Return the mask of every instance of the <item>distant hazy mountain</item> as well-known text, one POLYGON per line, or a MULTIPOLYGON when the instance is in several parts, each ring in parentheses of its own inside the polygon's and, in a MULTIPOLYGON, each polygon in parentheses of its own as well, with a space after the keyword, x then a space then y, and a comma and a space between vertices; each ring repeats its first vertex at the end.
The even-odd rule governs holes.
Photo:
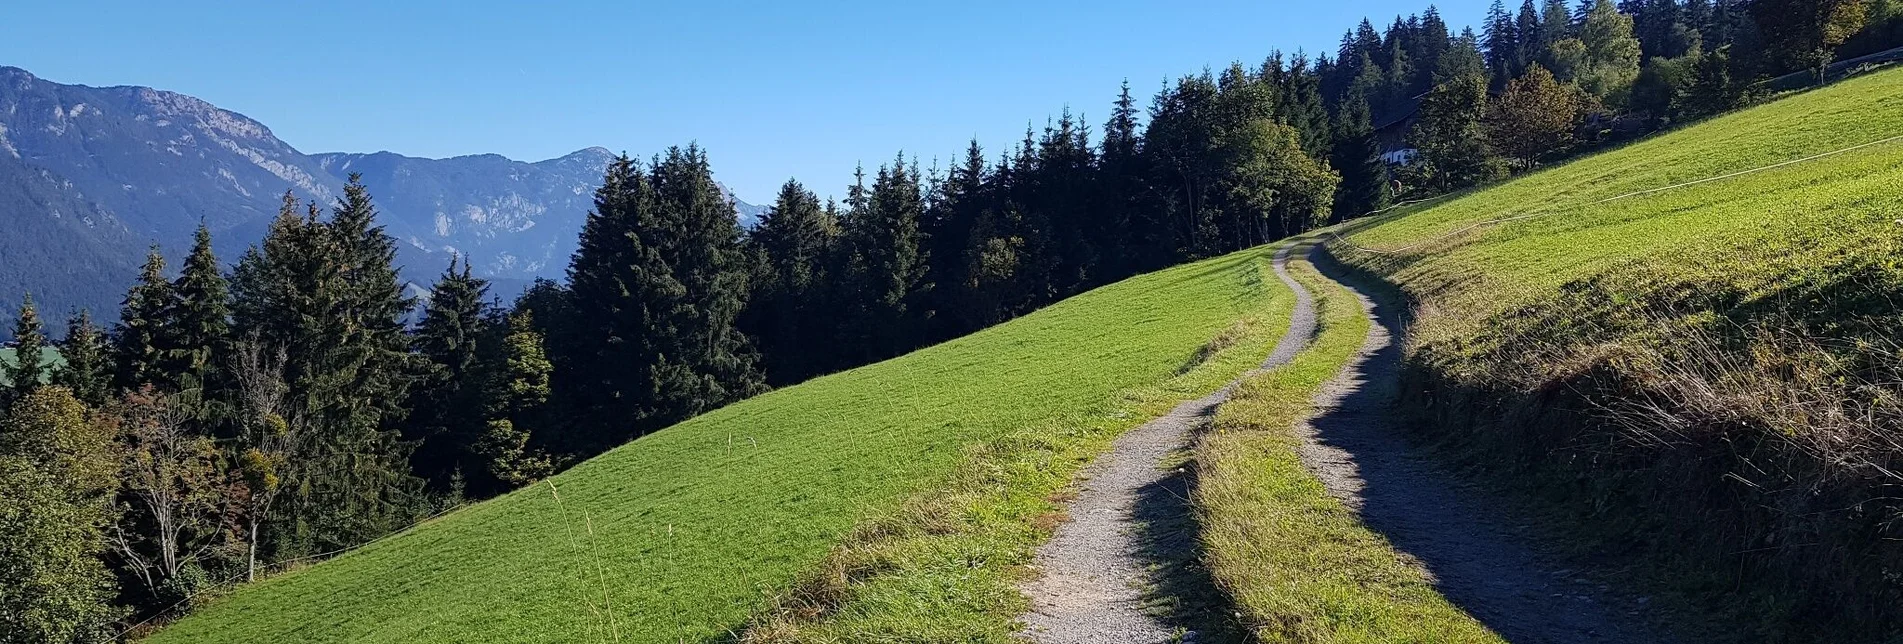
MULTIPOLYGON (((279 139, 262 123, 185 95, 142 87, 90 87, 49 82, 18 68, 0 67, 0 252, 0 323, 9 324, 21 293, 30 290, 54 321, 76 308, 93 308, 97 317, 111 319, 149 244, 158 243, 175 262, 201 220, 213 230, 222 259, 234 262, 240 250, 262 236, 285 191, 327 206, 339 195, 348 173, 361 173, 379 207, 384 225, 402 244, 399 258, 409 279, 427 284, 456 253, 469 257, 479 275, 496 280, 498 295, 506 295, 535 277, 561 278, 602 171, 614 154, 598 146, 537 163, 518 162, 494 154, 425 160, 386 152, 305 154, 279 139)), ((736 202, 744 225, 756 220, 759 207, 736 202)))

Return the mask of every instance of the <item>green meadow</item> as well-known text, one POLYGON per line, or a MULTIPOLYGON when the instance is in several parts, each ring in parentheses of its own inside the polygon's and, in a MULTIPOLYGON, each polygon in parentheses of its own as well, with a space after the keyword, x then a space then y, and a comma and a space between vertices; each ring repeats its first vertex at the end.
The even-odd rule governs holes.
MULTIPOLYGON (((1032 431, 1065 432, 1065 420, 1129 416, 1134 399, 1198 370, 1198 351, 1238 321, 1290 303, 1269 269, 1270 251, 1264 247, 1187 265, 1106 286, 994 328, 885 362, 821 378, 737 403, 629 443, 536 485, 449 514, 349 554, 238 589, 151 636, 149 642, 446 642, 701 641, 735 636, 827 558, 862 523, 947 486, 974 447, 1032 431)), ((1215 361, 1231 378, 1251 361, 1226 358, 1215 361)))

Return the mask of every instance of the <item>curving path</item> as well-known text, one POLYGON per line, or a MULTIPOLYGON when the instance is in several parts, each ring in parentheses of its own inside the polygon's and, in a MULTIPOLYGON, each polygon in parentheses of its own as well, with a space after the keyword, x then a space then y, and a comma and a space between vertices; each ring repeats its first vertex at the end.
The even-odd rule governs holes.
MULTIPOLYGON (((1325 277, 1351 290, 1374 322, 1361 351, 1316 397, 1317 416, 1303 427, 1302 461, 1332 495, 1357 512, 1363 522, 1426 571, 1444 596, 1510 642, 1526 644, 1664 643, 1673 641, 1645 624, 1646 606, 1559 564, 1494 495, 1446 472, 1397 432, 1390 410, 1397 382, 1400 357, 1398 323, 1392 306, 1377 303, 1362 284, 1323 252, 1303 246, 1325 277)), ((1175 550, 1178 560, 1193 557, 1193 537, 1181 534, 1163 540, 1145 526, 1181 524, 1188 511, 1186 482, 1163 466, 1171 455, 1188 447, 1193 435, 1229 397, 1235 381, 1208 396, 1183 403, 1167 414, 1124 434, 1083 472, 1079 497, 1068 507, 1071 517, 1037 553, 1036 564, 1043 576, 1023 587, 1033 604, 1021 636, 1043 644, 1125 643, 1148 644, 1179 641, 1179 630, 1157 618, 1145 603, 1146 589, 1161 583, 1158 550, 1175 550)), ((1288 275, 1286 263, 1294 244, 1274 255, 1274 271, 1297 298, 1290 328, 1258 371, 1286 364, 1307 347, 1317 328, 1312 295, 1288 275)))
POLYGON ((1320 250, 1314 263, 1324 276, 1350 289, 1374 322, 1360 353, 1324 388, 1315 401, 1319 415, 1298 430, 1306 435, 1301 461, 1333 495, 1358 513, 1363 523, 1383 536, 1427 571, 1442 595, 1510 642, 1546 644, 1625 643, 1637 644, 1672 641, 1645 625, 1643 601, 1625 597, 1559 563, 1495 495, 1447 472, 1403 436, 1390 413, 1396 391, 1401 353, 1395 307, 1371 298, 1366 287, 1320 250))
MULTIPOLYGON (((1142 528, 1147 523, 1182 519, 1159 514, 1187 513, 1187 504, 1178 503, 1163 512, 1145 510, 1144 498, 1162 491, 1181 497, 1185 492, 1167 490, 1173 474, 1162 466, 1166 457, 1188 448, 1194 431, 1205 423, 1236 386, 1234 381, 1203 398, 1184 402, 1165 415, 1123 434, 1083 472, 1078 497, 1067 507, 1072 520, 1059 526, 1053 538, 1039 550, 1035 565, 1043 575, 1023 588, 1033 604, 1022 635, 1032 641, 1047 644, 1123 643, 1146 644, 1177 641, 1177 630, 1145 611, 1145 588, 1159 582, 1151 572, 1151 557, 1142 528)), ((1294 245, 1286 245, 1274 255, 1274 272, 1296 299, 1288 330, 1258 370, 1272 368, 1288 362, 1307 346, 1317 327, 1311 293, 1289 276, 1285 265, 1294 245)))

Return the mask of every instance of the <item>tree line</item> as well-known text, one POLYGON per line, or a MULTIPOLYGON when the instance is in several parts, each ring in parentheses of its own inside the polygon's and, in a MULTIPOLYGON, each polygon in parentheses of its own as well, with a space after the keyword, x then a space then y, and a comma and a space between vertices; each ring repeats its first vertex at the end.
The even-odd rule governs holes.
POLYGON ((837 202, 789 180, 755 229, 742 231, 702 148, 674 148, 643 160, 622 155, 607 167, 564 281, 541 280, 508 303, 499 301, 465 261, 453 260, 423 297, 413 297, 394 264, 396 242, 380 227, 369 191, 356 176, 328 208, 287 197, 264 239, 226 266, 203 228, 177 272, 155 248, 110 326, 80 311, 60 334, 57 362, 36 359, 50 342, 29 297, 13 328, 18 359, 0 366, 0 643, 93 641, 124 621, 183 606, 206 586, 364 543, 469 500, 501 494, 636 438, 739 399, 969 333, 1127 276, 1259 245, 1410 197, 1477 185, 1582 149, 1749 103, 1756 78, 1819 68, 1839 52, 1879 50, 1903 33, 1900 0, 1664 0, 1525 3, 1513 14, 1497 2, 1482 31, 1453 33, 1433 8, 1377 31, 1368 20, 1349 32, 1333 56, 1297 54, 1175 78, 1140 106, 1126 81, 1100 124, 1065 111, 993 154, 974 141, 944 169, 900 154, 870 172, 858 168, 837 202))

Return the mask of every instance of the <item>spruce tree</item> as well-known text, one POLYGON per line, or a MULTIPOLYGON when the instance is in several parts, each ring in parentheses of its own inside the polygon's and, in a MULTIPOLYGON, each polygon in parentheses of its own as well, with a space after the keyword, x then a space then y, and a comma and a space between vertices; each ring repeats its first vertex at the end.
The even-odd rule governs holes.
POLYGON ((518 310, 499 323, 491 323, 492 330, 501 334, 500 342, 485 351, 488 389, 484 396, 488 418, 484 432, 474 446, 474 453, 495 488, 489 491, 473 485, 472 492, 482 495, 497 493, 535 481, 552 473, 554 462, 534 441, 552 419, 549 406, 553 393, 551 382, 553 366, 547 356, 544 336, 539 332, 532 311, 518 310))
POLYGON ((103 331, 92 321, 90 312, 83 310, 69 318, 65 336, 59 347, 66 365, 53 376, 53 382, 70 390, 76 398, 90 406, 97 407, 104 405, 112 396, 112 375, 111 348, 103 331))
POLYGON ((1502 87, 1515 76, 1516 59, 1521 49, 1517 21, 1506 9, 1502 0, 1494 0, 1488 11, 1484 29, 1486 62, 1491 85, 1496 88, 1502 87))
POLYGON ((1530 65, 1538 61, 1543 46, 1547 39, 1544 33, 1545 26, 1534 0, 1523 0, 1516 18, 1517 37, 1515 50, 1513 76, 1517 78, 1524 74, 1530 65))
POLYGON ((826 255, 839 231, 815 195, 791 179, 781 189, 775 201, 748 236, 748 243, 759 263, 747 308, 740 323, 758 342, 768 380, 775 384, 790 384, 819 373, 831 364, 825 344, 811 341, 828 328, 819 322, 824 316, 822 297, 826 255))
POLYGON ((0 396, 0 402, 10 403, 45 384, 51 379, 52 365, 43 360, 43 352, 47 344, 42 323, 34 306, 32 296, 25 294, 12 331, 15 353, 13 364, 9 365, 0 360, 0 369, 4 369, 4 379, 9 388, 0 396))
POLYGON ((172 283, 165 278, 165 258, 156 245, 149 252, 137 284, 131 288, 123 302, 120 321, 114 334, 116 371, 115 382, 120 389, 134 390, 147 383, 170 388, 174 384, 168 371, 170 354, 172 350, 171 331, 166 325, 171 318, 175 297, 172 283))
POLYGON ((926 260, 920 244, 919 219, 922 209, 916 176, 901 155, 892 165, 879 168, 870 192, 857 187, 848 193, 854 202, 843 232, 852 254, 850 280, 856 289, 863 317, 856 322, 863 335, 867 360, 893 356, 907 345, 908 328, 923 312, 919 311, 920 295, 929 288, 925 273, 926 260))
POLYGON ((1387 207, 1392 197, 1387 163, 1381 158, 1381 147, 1372 127, 1366 102, 1358 95, 1351 95, 1337 118, 1338 128, 1332 164, 1341 174, 1341 182, 1334 203, 1336 220, 1360 216, 1387 207))
POLYGON ((420 369, 410 352, 402 318, 412 308, 392 263, 396 244, 376 223, 376 212, 366 188, 354 174, 327 221, 320 220, 315 204, 301 217, 291 194, 261 245, 248 251, 234 273, 232 288, 238 338, 286 352, 287 420, 309 438, 298 461, 286 465, 284 489, 292 493, 275 502, 272 535, 278 554, 293 554, 352 545, 402 526, 421 509, 415 494, 418 481, 409 474, 407 449, 398 434, 409 387, 420 369))
POLYGON ((182 273, 171 288, 176 301, 170 311, 167 335, 171 342, 168 368, 177 374, 175 381, 180 389, 202 389, 212 384, 225 357, 231 339, 229 286, 212 251, 210 231, 202 223, 196 232, 194 245, 185 262, 182 273))
POLYGON ((685 289, 672 310, 661 338, 661 387, 653 417, 655 430, 764 390, 764 384, 757 367, 758 354, 735 324, 747 297, 746 267, 739 246, 740 230, 733 204, 720 196, 706 152, 694 144, 685 149, 672 148, 653 166, 652 179, 663 226, 655 231, 673 279, 685 289))
POLYGON ((1286 77, 1287 83, 1278 102, 1284 121, 1299 133, 1301 147, 1311 155, 1324 158, 1330 153, 1329 146, 1332 137, 1329 114, 1324 104, 1321 91, 1322 79, 1325 75, 1319 67, 1310 67, 1310 61, 1299 52, 1292 61, 1286 77))
POLYGON ((332 313, 322 319, 303 391, 306 408, 318 409, 317 424, 333 450, 324 465, 330 470, 312 497, 328 530, 318 534, 320 546, 346 546, 379 536, 406 524, 420 509, 411 495, 414 485, 399 432, 408 391, 421 368, 410 352, 403 319, 414 307, 394 266, 396 243, 376 221, 377 213, 360 175, 352 174, 322 231, 339 269, 315 296, 316 301, 331 303, 332 313))
MULTIPOLYGON (((448 491, 455 476, 479 477, 486 473, 486 464, 477 459, 476 444, 486 429, 484 374, 479 364, 478 343, 482 336, 488 311, 485 299, 487 282, 474 277, 468 264, 453 258, 448 268, 432 288, 413 339, 414 349, 427 363, 422 379, 413 391, 405 437, 418 445, 410 460, 415 472, 435 485, 439 491, 448 491)), ((480 485, 490 488, 487 481, 476 481, 480 485)))
POLYGON ((696 146, 669 149, 645 175, 625 156, 609 166, 568 273, 580 325, 574 341, 595 348, 575 364, 572 376, 586 407, 586 434, 573 437, 574 450, 597 451, 760 391, 764 386, 756 367, 757 355, 736 324, 747 295, 746 271, 733 204, 720 196, 705 154, 696 146))
POLYGON ((1410 97, 1432 88, 1434 75, 1439 67, 1441 59, 1452 45, 1453 35, 1448 26, 1435 7, 1431 6, 1423 14, 1419 39, 1422 50, 1415 58, 1416 68, 1416 79, 1411 88, 1410 97))

